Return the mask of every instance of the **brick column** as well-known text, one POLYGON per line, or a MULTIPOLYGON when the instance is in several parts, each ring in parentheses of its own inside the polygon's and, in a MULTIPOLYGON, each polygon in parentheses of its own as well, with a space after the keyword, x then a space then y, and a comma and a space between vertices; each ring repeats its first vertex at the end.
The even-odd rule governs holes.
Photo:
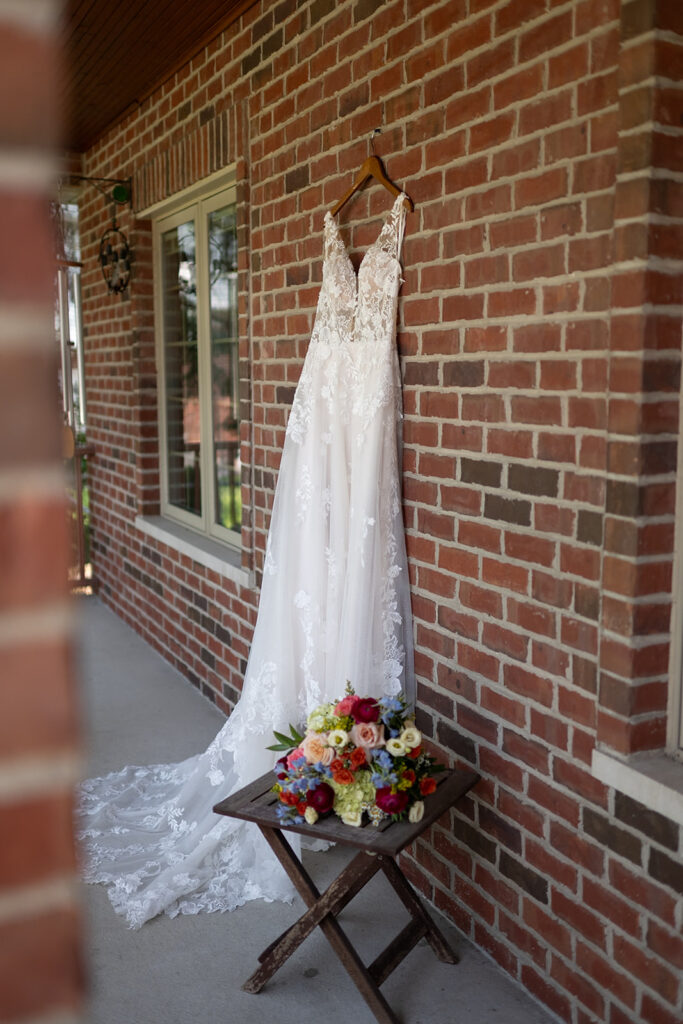
POLYGON ((679 405, 683 285, 680 233, 683 222, 683 187, 677 177, 683 169, 683 140, 679 118, 682 89, 675 85, 683 47, 683 14, 678 5, 646 0, 630 0, 621 5, 618 172, 615 199, 614 261, 608 407, 608 475, 606 505, 598 732, 599 742, 623 754, 665 746, 679 405))
POLYGON ((0 391, 0 1021, 39 1021, 43 1024, 75 1022, 82 992, 78 924, 74 898, 75 861, 72 834, 72 790, 78 769, 67 586, 68 537, 62 468, 56 344, 53 323, 53 244, 46 203, 57 170, 52 150, 55 140, 57 63, 56 25, 59 3, 19 3, 0 0, 0 90, 5 100, 0 107, 0 391))

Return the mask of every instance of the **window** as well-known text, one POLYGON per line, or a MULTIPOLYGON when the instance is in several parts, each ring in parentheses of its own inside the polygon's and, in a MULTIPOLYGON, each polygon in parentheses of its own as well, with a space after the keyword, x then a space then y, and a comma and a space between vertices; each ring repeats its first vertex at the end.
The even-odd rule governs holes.
POLYGON ((195 200, 154 221, 156 317, 158 340, 162 514, 191 529, 238 547, 241 540, 241 493, 236 201, 233 186, 195 200))

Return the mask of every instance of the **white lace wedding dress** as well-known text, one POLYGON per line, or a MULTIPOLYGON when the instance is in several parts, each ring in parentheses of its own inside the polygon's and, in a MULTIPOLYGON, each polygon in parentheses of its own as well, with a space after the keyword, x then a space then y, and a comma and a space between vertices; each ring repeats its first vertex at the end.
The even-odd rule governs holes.
POLYGON ((323 277, 313 332, 290 414, 272 514, 257 621, 240 701, 207 751, 177 764, 131 767, 83 783, 79 814, 86 881, 107 883, 112 904, 134 928, 163 911, 170 915, 232 909, 252 898, 290 899, 291 885, 255 826, 215 815, 212 805, 273 766, 276 755, 266 749, 274 732, 302 722, 314 705, 343 695, 348 679, 360 694, 397 693, 401 688, 414 697, 412 630, 408 574, 400 497, 399 464, 401 397, 395 338, 397 301, 401 280, 399 258, 405 220, 403 197, 398 196, 376 242, 366 251, 357 276, 333 218, 325 215, 323 277))

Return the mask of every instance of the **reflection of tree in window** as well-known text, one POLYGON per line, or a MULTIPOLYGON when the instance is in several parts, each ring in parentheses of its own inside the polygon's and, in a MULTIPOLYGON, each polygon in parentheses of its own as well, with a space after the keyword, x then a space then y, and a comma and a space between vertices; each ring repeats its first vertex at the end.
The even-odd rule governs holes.
POLYGON ((163 260, 163 310, 165 346, 168 494, 169 503, 198 515, 201 510, 199 391, 197 327, 197 296, 194 222, 187 222, 165 233, 162 238, 163 260))
POLYGON ((239 352, 238 335, 236 207, 231 205, 212 212, 208 219, 208 239, 210 278, 210 316, 214 478, 215 486, 215 512, 216 522, 228 529, 239 530, 241 522, 241 473, 239 431, 239 352))

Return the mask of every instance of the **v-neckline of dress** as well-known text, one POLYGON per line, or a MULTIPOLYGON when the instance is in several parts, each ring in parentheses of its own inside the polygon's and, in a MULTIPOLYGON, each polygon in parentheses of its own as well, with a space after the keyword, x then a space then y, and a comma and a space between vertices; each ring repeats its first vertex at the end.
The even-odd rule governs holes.
MULTIPOLYGON (((357 272, 354 266, 346 245, 341 235, 336 218, 328 210, 325 215, 325 222, 332 224, 337 242, 357 283, 363 266, 368 255, 378 246, 385 228, 394 216, 394 212, 400 201, 404 201, 406 197, 404 193, 399 193, 396 197, 387 217, 384 221, 376 238, 368 247, 365 251, 360 261, 357 272)), ((387 254, 392 259, 398 262, 398 255, 387 254)))

